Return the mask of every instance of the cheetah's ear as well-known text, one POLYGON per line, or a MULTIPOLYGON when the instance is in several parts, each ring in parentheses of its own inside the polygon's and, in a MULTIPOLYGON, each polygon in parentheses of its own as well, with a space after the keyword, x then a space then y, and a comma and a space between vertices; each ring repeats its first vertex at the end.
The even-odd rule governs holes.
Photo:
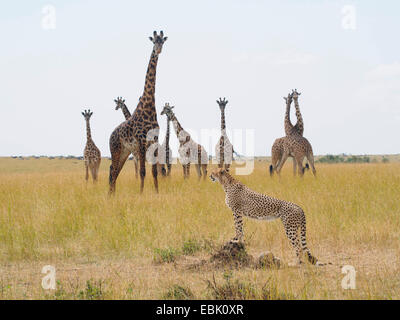
POLYGON ((220 172, 221 174, 225 174, 226 172, 225 168, 224 170, 223 168, 220 172))

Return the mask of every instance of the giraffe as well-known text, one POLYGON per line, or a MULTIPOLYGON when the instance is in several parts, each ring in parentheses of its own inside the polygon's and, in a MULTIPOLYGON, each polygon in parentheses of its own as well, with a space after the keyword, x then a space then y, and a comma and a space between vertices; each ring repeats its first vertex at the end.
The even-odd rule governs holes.
MULTIPOLYGON (((121 97, 117 97, 117 99, 114 99, 115 104, 116 102, 116 106, 115 110, 121 109, 124 116, 127 121, 131 116, 131 114, 125 103, 125 100, 121 97)), ((132 153, 135 169, 135 176, 137 180, 138 178, 138 162, 139 156, 135 149, 135 151, 132 153)))
POLYGON ((218 167, 221 168, 225 167, 226 171, 229 171, 230 166, 232 162, 233 156, 233 147, 226 133, 225 114, 225 108, 228 102, 224 97, 224 99, 218 98, 220 99, 216 101, 219 106, 221 113, 221 136, 215 148, 216 158, 218 163, 218 167))
POLYGON ((205 180, 207 175, 208 156, 203 146, 193 141, 189 133, 185 131, 177 119, 172 109, 173 107, 166 105, 163 110, 161 114, 166 114, 168 118, 172 121, 180 146, 178 151, 181 164, 182 164, 183 170, 184 179, 189 178, 190 174, 190 164, 194 162, 197 171, 198 179, 200 180, 202 175, 205 180))
POLYGON ((86 145, 84 151, 84 160, 85 162, 86 174, 85 178, 88 182, 89 174, 89 168, 94 182, 97 182, 99 168, 101 161, 101 155, 100 151, 95 144, 92 139, 91 134, 90 123, 90 119, 93 113, 89 110, 85 110, 82 113, 85 119, 86 123, 86 128, 87 140, 86 145))
POLYGON ((164 108, 161 113, 161 115, 166 115, 167 119, 167 126, 165 139, 161 147, 161 153, 163 161, 165 158, 165 163, 167 167, 167 171, 166 176, 170 176, 171 168, 171 160, 172 152, 169 146, 170 134, 170 122, 171 120, 169 115, 164 111, 169 108, 173 110, 174 106, 170 106, 169 103, 166 103, 164 108))
MULTIPOLYGON (((156 70, 159 54, 161 53, 164 42, 167 40, 162 31, 158 34, 155 30, 152 37, 148 37, 153 44, 153 48, 147 70, 145 81, 144 91, 134 112, 129 119, 120 124, 113 132, 110 137, 110 149, 112 157, 112 163, 110 167, 109 185, 110 185, 109 193, 113 194, 115 191, 116 180, 130 153, 135 152, 139 157, 140 177, 141 181, 140 186, 140 193, 143 192, 146 171, 145 165, 147 149, 154 143, 158 143, 159 126, 157 120, 157 115, 155 105, 155 96, 156 70)), ((152 163, 152 170, 153 180, 156 191, 158 194, 157 163, 152 163)))
POLYGON ((303 176, 305 168, 308 168, 308 165, 304 168, 302 164, 305 156, 312 167, 312 170, 315 177, 317 171, 315 170, 313 153, 311 145, 306 138, 302 136, 304 129, 304 124, 301 115, 298 103, 298 98, 300 94, 297 90, 293 90, 291 95, 290 93, 286 99, 285 130, 286 136, 282 138, 276 139, 272 148, 272 164, 270 167, 270 174, 273 175, 274 169, 279 174, 285 162, 289 156, 294 158, 293 167, 294 174, 296 174, 296 168, 298 165, 298 175, 303 176), (293 99, 295 100, 296 110, 296 115, 298 119, 298 123, 294 126, 290 123, 290 105, 293 99))

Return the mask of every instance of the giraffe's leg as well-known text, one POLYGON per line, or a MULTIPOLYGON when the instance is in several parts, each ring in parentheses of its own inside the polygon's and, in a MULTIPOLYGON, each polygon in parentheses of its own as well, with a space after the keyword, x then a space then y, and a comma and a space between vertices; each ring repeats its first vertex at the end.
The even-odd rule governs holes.
POLYGON ((165 167, 165 164, 158 164, 159 170, 162 176, 165 177, 167 176, 167 171, 165 167))
POLYGON ((110 188, 109 193, 112 194, 116 191, 115 190, 116 181, 121 170, 126 161, 129 156, 130 152, 129 150, 125 149, 121 147, 122 148, 112 150, 112 163, 110 167, 110 173, 109 180, 110 188))
POLYGON ((146 153, 146 149, 144 145, 145 144, 141 144, 139 148, 140 149, 139 154, 139 158, 140 176, 140 181, 141 179, 140 186, 140 193, 143 193, 144 185, 144 181, 146 174, 145 159, 146 153))
POLYGON ((85 161, 85 165, 86 171, 85 180, 88 181, 89 177, 89 168, 87 163, 85 161))
POLYGON ((169 162, 167 165, 167 175, 169 178, 171 171, 171 165, 169 162))
POLYGON ((191 177, 190 176, 190 162, 189 162, 186 167, 187 178, 191 177))
POLYGON ((230 169, 230 164, 225 164, 225 169, 228 173, 230 169))
POLYGON ((235 237, 230 241, 233 242, 243 242, 244 233, 243 230, 243 217, 241 213, 239 212, 235 212, 234 210, 233 214, 234 218, 235 232, 235 237))
POLYGON ((303 177, 304 173, 303 162, 304 157, 302 156, 298 156, 293 160, 297 162, 298 168, 298 173, 300 177, 303 177))
POLYGON ((288 151, 284 151, 284 153, 283 153, 281 158, 277 166, 276 171, 279 176, 281 171, 281 170, 289 155, 289 152, 288 151))
POLYGON ((152 167, 152 173, 153 177, 154 185, 156 192, 157 194, 158 192, 158 177, 157 179, 158 173, 158 169, 157 171, 158 164, 153 164, 152 167))
POLYGON ((134 154, 133 156, 134 163, 135 169, 135 176, 137 180, 138 178, 138 161, 137 156, 136 158, 134 154))
POLYGON ((273 177, 274 173, 277 169, 277 167, 283 155, 281 151, 281 149, 274 145, 271 150, 271 164, 269 169, 270 173, 270 176, 273 177))
POLYGON ((293 172, 294 176, 296 176, 297 164, 297 162, 295 158, 293 158, 293 172))
POLYGON ((198 176, 198 180, 202 179, 201 178, 201 174, 202 176, 201 171, 200 164, 195 164, 196 171, 198 176))
POLYGON ((202 164, 201 167, 202 167, 203 179, 206 180, 207 176, 207 164, 202 164))
POLYGON ((182 166, 183 172, 183 176, 185 180, 186 178, 186 166, 184 163, 182 166))
POLYGON ((316 176, 316 170, 314 164, 314 157, 312 152, 309 152, 307 155, 307 159, 311 166, 312 170, 314 176, 316 176))
POLYGON ((96 165, 97 164, 93 163, 90 165, 90 169, 92 177, 94 183, 96 183, 97 179, 96 174, 96 165))

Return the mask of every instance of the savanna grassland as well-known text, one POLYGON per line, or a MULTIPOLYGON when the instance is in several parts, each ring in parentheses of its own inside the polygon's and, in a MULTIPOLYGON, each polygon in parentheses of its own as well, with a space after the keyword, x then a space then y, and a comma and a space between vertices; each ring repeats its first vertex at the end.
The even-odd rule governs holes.
MULTIPOLYGON (((279 269, 263 269, 245 268, 237 269, 205 267, 190 268, 201 260, 205 260, 234 234, 232 214, 225 204, 223 191, 220 185, 209 180, 198 182, 193 167, 189 181, 183 181, 181 165, 174 165, 171 178, 160 178, 160 194, 154 192, 150 170, 148 169, 144 194, 139 196, 139 184, 134 175, 133 163, 129 161, 118 179, 116 197, 108 197, 108 174, 109 160, 103 159, 98 184, 84 182, 84 161, 54 159, 24 160, 1 158, 0 163, 0 299, 201 299, 212 298, 263 299, 400 299, 400 163, 340 164, 317 164, 318 178, 314 179, 309 172, 301 179, 293 177, 290 162, 285 166, 281 179, 268 177, 266 162, 258 162, 252 175, 236 177, 254 190, 300 204, 306 213, 308 246, 321 261, 333 263, 322 268, 307 264, 297 267, 284 266, 279 269), (57 290, 43 290, 41 268, 46 265, 56 266, 57 290), (352 265, 356 270, 356 290, 344 290, 341 286, 343 265, 352 265)), ((248 252, 255 256, 266 250, 271 251, 286 264, 296 259, 279 220, 268 222, 245 219, 245 239, 248 252)))

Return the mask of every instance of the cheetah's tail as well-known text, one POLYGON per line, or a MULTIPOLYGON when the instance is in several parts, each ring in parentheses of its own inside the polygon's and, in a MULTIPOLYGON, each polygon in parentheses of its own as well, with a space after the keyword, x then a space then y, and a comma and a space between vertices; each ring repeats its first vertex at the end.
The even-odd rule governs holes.
POLYGON ((302 224, 300 228, 301 242, 301 247, 304 253, 305 251, 308 260, 311 264, 319 266, 323 265, 317 258, 313 256, 307 246, 306 239, 306 223, 302 224))

